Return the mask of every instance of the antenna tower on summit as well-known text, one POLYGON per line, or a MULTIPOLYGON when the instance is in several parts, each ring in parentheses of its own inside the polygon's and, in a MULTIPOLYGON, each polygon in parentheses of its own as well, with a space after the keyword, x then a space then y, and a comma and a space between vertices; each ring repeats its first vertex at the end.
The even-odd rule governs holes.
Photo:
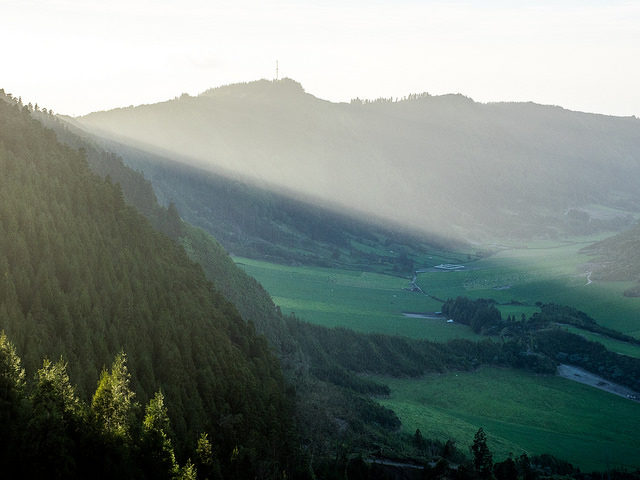
POLYGON ((279 67, 278 60, 276 60, 276 74, 275 79, 278 80, 279 80, 279 67))

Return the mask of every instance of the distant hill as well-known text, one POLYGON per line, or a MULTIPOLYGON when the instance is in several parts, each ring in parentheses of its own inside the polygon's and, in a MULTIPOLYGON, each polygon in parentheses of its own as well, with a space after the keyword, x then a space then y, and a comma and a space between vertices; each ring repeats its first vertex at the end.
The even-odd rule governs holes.
MULTIPOLYGON (((557 107, 523 103, 482 104, 460 95, 414 95, 400 101, 380 100, 371 102, 331 103, 307 94, 298 83, 288 80, 260 81, 211 89, 195 97, 185 95, 166 102, 94 113, 77 119, 79 125, 105 136, 188 165, 229 176, 364 218, 381 220, 421 232, 473 241, 550 237, 619 229, 630 221, 627 213, 640 211, 640 120, 574 112, 557 107)), ((172 192, 176 202, 180 192, 172 192)))

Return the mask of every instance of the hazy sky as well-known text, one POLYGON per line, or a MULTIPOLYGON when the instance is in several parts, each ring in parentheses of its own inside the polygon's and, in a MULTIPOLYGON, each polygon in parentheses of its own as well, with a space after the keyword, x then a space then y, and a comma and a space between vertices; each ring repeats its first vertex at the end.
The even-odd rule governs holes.
POLYGON ((620 115, 640 115, 640 1, 511 1, 327 0, 323 1, 107 0, 0 0, 0 88, 63 114, 78 114, 132 104, 153 103, 186 93, 195 94, 214 86, 275 76, 275 61, 279 60, 281 74, 301 82, 308 93, 333 101, 347 101, 353 98, 397 97, 412 93, 462 93, 480 101, 516 100, 561 105, 571 109, 620 115))

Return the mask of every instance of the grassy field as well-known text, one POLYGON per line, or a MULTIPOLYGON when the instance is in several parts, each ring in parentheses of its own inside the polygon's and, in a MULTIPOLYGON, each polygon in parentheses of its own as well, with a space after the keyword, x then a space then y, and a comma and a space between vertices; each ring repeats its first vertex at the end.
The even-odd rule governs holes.
POLYGON ((418 274, 418 283, 424 291, 439 298, 452 298, 460 295, 475 298, 491 298, 501 303, 519 302, 523 305, 500 305, 503 315, 514 314, 519 317, 522 312, 528 316, 536 310, 535 302, 551 302, 573 306, 589 314, 600 324, 620 331, 626 334, 640 337, 640 298, 623 297, 622 292, 631 286, 630 282, 595 282, 588 284, 587 278, 588 265, 592 258, 578 251, 594 239, 561 244, 541 243, 533 247, 507 249, 470 264, 468 270, 455 272, 431 272, 418 274))
MULTIPOLYGON (((485 367, 476 372, 429 376, 423 379, 380 379, 392 388, 392 397, 380 401, 399 415, 407 432, 412 433, 419 427, 426 437, 454 438, 465 451, 478 427, 483 426, 489 435, 490 446, 498 459, 525 451, 531 454, 550 452, 586 469, 600 469, 617 466, 640 467, 640 404, 559 377, 537 376, 521 371, 485 367)), ((536 302, 552 302, 573 306, 590 314, 601 324, 640 337, 640 299, 621 296, 628 283, 588 283, 587 277, 589 257, 578 251, 596 238, 566 243, 546 243, 502 250, 480 261, 468 256, 423 258, 417 269, 427 268, 442 263, 467 263, 464 271, 451 272, 431 271, 418 274, 418 284, 427 294, 444 299, 462 295, 474 298, 494 298, 503 315, 528 316, 537 311, 536 302)), ((345 326, 361 332, 376 332, 442 341, 454 338, 480 338, 463 325, 437 320, 403 317, 401 312, 432 312, 441 310, 441 303, 422 294, 405 290, 411 280, 379 273, 312 267, 293 267, 234 257, 237 264, 260 281, 285 313, 293 312, 302 319, 326 326, 345 326)), ((613 351, 640 358, 640 348, 568 326, 571 331, 594 341, 599 341, 613 351)))
MULTIPOLYGON (((622 292, 631 285, 626 282, 594 282, 587 284, 588 264, 592 259, 579 250, 597 239, 593 237, 569 242, 540 242, 531 246, 505 249, 489 257, 468 262, 466 270, 449 272, 433 271, 418 274, 418 283, 425 292, 439 299, 455 298, 460 295, 475 298, 492 298, 500 303, 499 307, 503 315, 528 316, 537 311, 536 302, 565 304, 583 310, 604 326, 632 335, 640 337, 640 298, 623 297, 622 292)), ((235 257, 236 262, 263 284, 284 312, 293 312, 302 319, 325 326, 345 326, 361 332, 375 332, 444 341, 453 338, 478 338, 466 327, 435 320, 402 317, 401 312, 431 312, 440 310, 441 303, 424 295, 404 290, 409 284, 409 279, 378 273, 314 267, 293 267, 235 257)), ((428 268, 440 263, 463 262, 467 254, 446 256, 445 255, 425 256, 416 268, 428 268)), ((608 339, 590 335, 589 340, 600 341, 609 347, 608 339)), ((629 350, 628 346, 616 344, 614 350, 623 353, 629 350)))
POLYGON ((454 439, 459 448, 466 452, 477 429, 482 426, 488 435, 488 444, 496 460, 502 460, 511 452, 515 455, 549 453, 578 465, 584 470, 603 469, 610 467, 640 468, 640 404, 560 377, 543 376, 507 369, 483 367, 474 372, 464 372, 428 376, 418 380, 381 377, 375 379, 390 385, 392 395, 379 402, 398 413, 406 432, 413 433, 418 427, 427 438, 454 439))
POLYGON ((608 350, 616 353, 626 355, 631 357, 640 358, 640 346, 606 337, 596 333, 591 332, 568 325, 563 327, 563 328, 572 333, 580 335, 590 341, 602 343, 608 350))
POLYGON ((342 326, 363 332, 374 332, 443 341, 455 338, 480 338, 465 326, 447 323, 443 320, 435 320, 403 317, 402 312, 420 312, 439 311, 442 304, 421 294, 404 290, 410 280, 383 274, 313 267, 290 267, 241 258, 234 258, 237 264, 263 284, 277 305, 286 313, 294 312, 298 317, 310 322, 330 327, 342 326))

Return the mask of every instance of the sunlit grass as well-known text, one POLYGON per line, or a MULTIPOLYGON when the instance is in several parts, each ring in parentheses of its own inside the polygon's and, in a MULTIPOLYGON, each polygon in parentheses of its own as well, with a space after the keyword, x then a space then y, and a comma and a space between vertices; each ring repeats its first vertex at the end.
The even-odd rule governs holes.
POLYGON ((341 326, 368 333, 372 332, 442 341, 454 338, 479 338, 467 326, 446 323, 445 319, 437 320, 404 317, 401 312, 432 312, 441 310, 441 303, 421 294, 404 290, 409 284, 409 279, 376 273, 314 267, 301 267, 285 266, 254 260, 235 258, 236 262, 251 275, 261 282, 284 313, 293 313, 303 320, 328 327, 341 326))
POLYGON ((528 315, 535 312, 535 302, 565 304, 586 312, 602 325, 622 332, 629 335, 640 336, 640 298, 623 297, 623 292, 634 283, 628 282, 604 282, 594 281, 588 285, 587 274, 592 257, 579 251, 590 243, 585 240, 573 243, 540 244, 535 248, 523 248, 504 250, 472 264, 469 270, 457 272, 434 272, 418 274, 418 284, 428 293, 443 299, 465 296, 472 298, 491 298, 502 304, 518 302, 523 305, 500 305, 503 314, 528 315))
POLYGON ((634 468, 640 466, 640 404, 560 377, 535 375, 527 372, 497 368, 484 367, 474 372, 461 372, 442 375, 430 375, 420 379, 399 379, 380 377, 376 379, 389 385, 392 392, 389 398, 381 399, 380 403, 394 410, 402 421, 402 428, 408 433, 413 433, 418 427, 426 437, 455 440, 459 448, 466 450, 479 426, 488 433, 490 447, 496 460, 502 460, 511 452, 515 455, 525 452, 530 454, 552 453, 577 465, 586 470, 620 467, 634 468))

